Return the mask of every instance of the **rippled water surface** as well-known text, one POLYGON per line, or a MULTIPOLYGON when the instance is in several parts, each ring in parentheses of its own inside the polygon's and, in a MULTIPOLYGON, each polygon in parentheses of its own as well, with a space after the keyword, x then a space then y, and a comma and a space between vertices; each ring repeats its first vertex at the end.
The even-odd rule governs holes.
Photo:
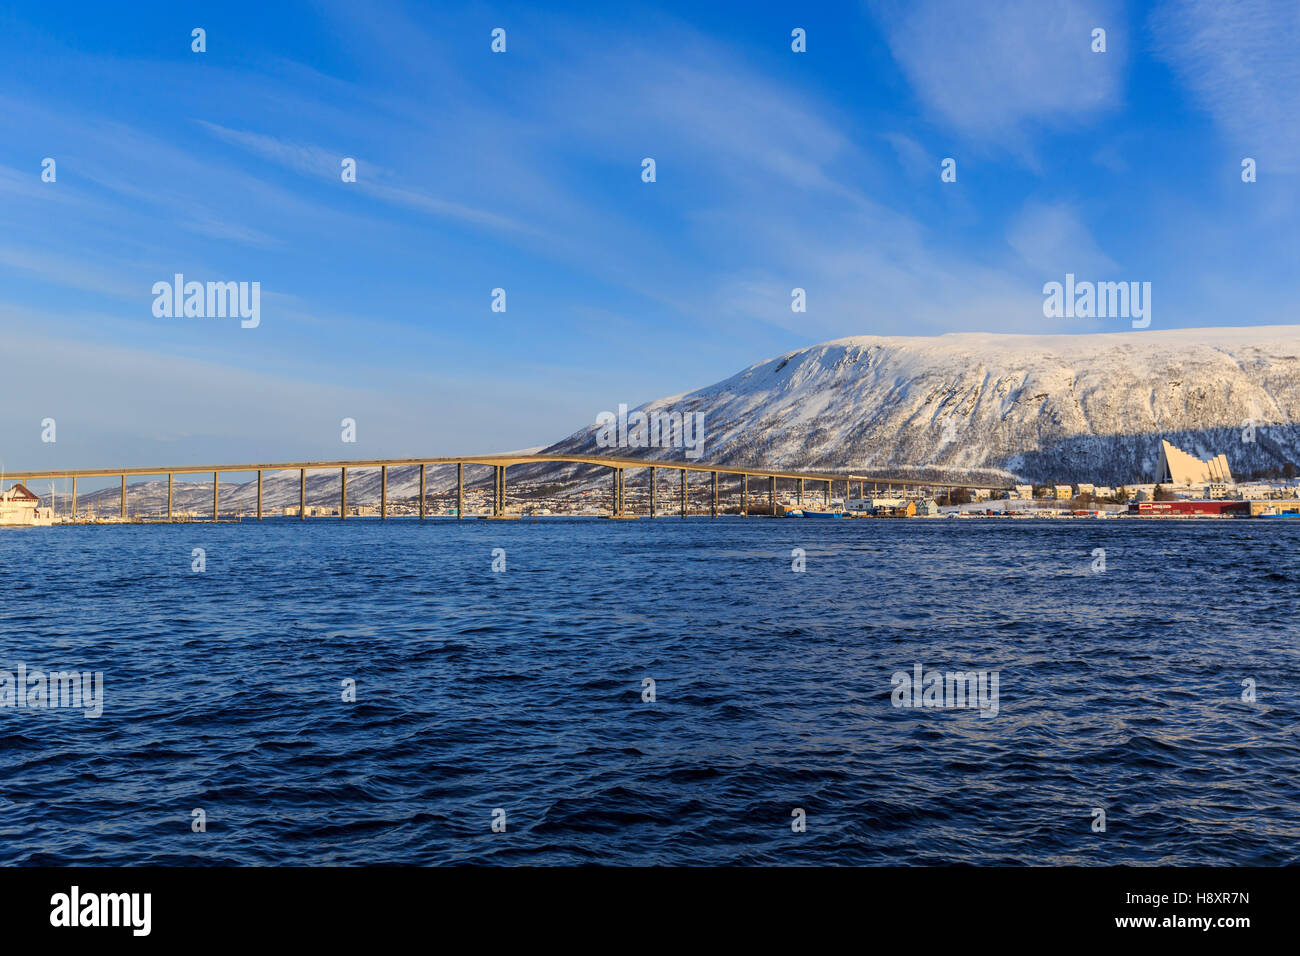
POLYGON ((103 670, 106 703, 97 720, 66 710, 0 709, 0 862, 36 864, 614 863, 618 864, 1297 863, 1300 831, 1296 612, 1300 564, 1300 521, 849 521, 671 518, 655 521, 379 521, 0 529, 0 668, 103 670), (999 713, 892 707, 891 674, 914 667, 1000 671, 999 713), (807 833, 791 832, 793 809, 807 811, 807 833), (193 809, 206 811, 207 833, 191 832, 193 809), (192 548, 206 550, 206 572, 192 572, 192 548), (792 572, 792 548, 805 549, 807 571, 792 572), (493 548, 505 549, 505 573, 491 571, 493 548), (491 832, 494 809, 506 811, 506 833, 491 832), (342 701, 342 681, 356 680, 356 703, 342 701), (1093 832, 1094 807, 1106 810, 1106 832, 1093 832), (1106 571, 1094 574, 1094 548, 1105 548, 1106 571), (1257 702, 1241 700, 1245 679, 1256 682, 1257 702), (655 680, 655 702, 643 702, 643 678, 655 680))

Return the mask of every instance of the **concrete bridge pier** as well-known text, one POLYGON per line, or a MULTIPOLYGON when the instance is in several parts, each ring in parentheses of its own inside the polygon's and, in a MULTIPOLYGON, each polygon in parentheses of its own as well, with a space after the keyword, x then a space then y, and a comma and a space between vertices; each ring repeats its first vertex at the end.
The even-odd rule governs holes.
POLYGON ((218 520, 219 512, 219 473, 214 471, 213 476, 214 481, 213 494, 213 515, 212 519, 214 522, 218 520))
POLYGON ((71 518, 75 521, 77 517, 77 479, 74 475, 72 479, 71 492, 71 518))
POLYGON ((748 474, 742 475, 742 491, 740 513, 742 517, 747 517, 748 497, 748 474))
POLYGON ((381 520, 386 520, 387 516, 387 489, 388 467, 389 466, 385 465, 381 467, 381 520))
POLYGON ((300 469, 300 487, 299 516, 300 520, 305 520, 305 468, 300 469))
POLYGON ((457 493, 456 502, 457 520, 463 519, 463 472, 464 462, 457 462, 457 493))
POLYGON ((260 521, 263 517, 263 471, 258 469, 257 476, 257 519, 260 521))
POLYGON ((126 520, 127 516, 127 503, 126 480, 125 474, 121 475, 120 494, 120 516, 122 520, 126 520))
POLYGON ((494 496, 493 517, 503 517, 505 513, 506 491, 506 465, 495 466, 494 496))
POLYGON ((419 516, 420 520, 424 520, 426 516, 426 466, 423 462, 419 467, 419 516))
POLYGON ((626 478, 624 468, 615 466, 613 470, 614 499, 611 514, 612 519, 625 517, 626 509, 625 484, 626 478))
POLYGON ((347 467, 341 467, 341 487, 340 510, 340 520, 345 520, 347 515, 347 467))
POLYGON ((716 518, 718 515, 718 473, 715 471, 711 473, 712 494, 711 509, 711 517, 716 518))
POLYGON ((776 495, 776 476, 769 476, 769 515, 775 517, 776 495))
POLYGON ((803 477, 798 479, 797 501, 798 505, 802 506, 804 502, 804 481, 803 477))
POLYGON ((684 468, 681 471, 681 517, 684 518, 688 517, 688 470, 684 468))
POLYGON ((167 510, 167 518, 169 522, 173 520, 173 496, 174 474, 169 472, 168 477, 167 510))
POLYGON ((651 467, 650 496, 650 516, 652 519, 657 517, 657 467, 651 467))

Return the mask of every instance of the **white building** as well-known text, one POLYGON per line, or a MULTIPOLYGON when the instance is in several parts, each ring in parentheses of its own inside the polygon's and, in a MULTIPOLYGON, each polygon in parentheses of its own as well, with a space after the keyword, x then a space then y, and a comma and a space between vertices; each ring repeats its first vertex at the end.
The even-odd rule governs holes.
POLYGON ((28 526, 53 524, 52 509, 39 507, 39 497, 26 488, 24 484, 19 483, 0 493, 0 526, 28 526))
POLYGON ((1235 491, 1242 499, 1263 499, 1276 497, 1279 489, 1270 482, 1252 482, 1252 483, 1237 485, 1235 491))
POLYGON ((1200 460, 1162 439, 1160 455, 1157 470, 1159 483, 1179 485, 1195 485, 1209 483, 1235 484, 1225 456, 1221 454, 1207 460, 1200 460))
POLYGON ((878 509, 906 508, 907 499, 896 497, 889 498, 877 497, 869 497, 867 498, 852 498, 845 502, 845 510, 855 513, 873 513, 878 509))

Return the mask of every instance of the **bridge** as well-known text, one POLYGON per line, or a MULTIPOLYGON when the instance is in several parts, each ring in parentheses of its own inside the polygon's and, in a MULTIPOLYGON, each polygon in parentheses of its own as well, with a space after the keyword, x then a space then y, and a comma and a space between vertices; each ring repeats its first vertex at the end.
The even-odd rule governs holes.
POLYGON ((71 516, 77 519, 77 479, 120 477, 120 520, 127 520, 127 477, 132 476, 168 476, 167 520, 173 520, 173 488, 176 475, 211 474, 213 478, 213 503, 211 520, 218 520, 220 503, 219 477, 221 473, 257 473, 257 519, 263 518, 263 475, 267 472, 300 472, 298 518, 306 519, 306 480, 308 471, 338 471, 341 477, 339 517, 346 520, 348 470, 379 470, 381 475, 380 518, 389 517, 388 476, 389 468, 419 467, 419 518, 427 517, 426 471, 429 466, 456 466, 456 517, 464 517, 465 465, 493 467, 493 489, 492 518, 506 518, 506 470, 512 466, 549 463, 606 467, 612 471, 610 518, 632 517, 626 508, 626 470, 650 471, 650 517, 658 517, 659 471, 679 471, 680 517, 688 517, 688 475, 693 472, 707 475, 711 488, 710 515, 716 517, 719 512, 719 475, 741 477, 741 515, 749 514, 749 478, 766 479, 770 512, 775 513, 778 480, 796 482, 797 503, 803 505, 808 484, 821 491, 828 505, 838 484, 843 483, 847 500, 855 483, 862 498, 869 484, 877 497, 883 486, 886 496, 965 487, 995 490, 1011 487, 998 484, 929 481, 924 479, 765 468, 750 468, 687 462, 672 462, 594 455, 508 454, 475 456, 264 463, 11 472, 3 476, 6 482, 34 482, 40 480, 71 480, 71 516))

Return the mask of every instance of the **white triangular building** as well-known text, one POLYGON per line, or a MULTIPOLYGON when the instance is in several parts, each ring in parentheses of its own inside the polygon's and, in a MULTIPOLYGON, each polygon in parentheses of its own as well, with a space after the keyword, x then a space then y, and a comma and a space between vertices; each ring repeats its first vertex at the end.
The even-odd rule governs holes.
POLYGON ((1162 439, 1160 457, 1158 467, 1158 481, 1165 484, 1188 485, 1203 483, 1215 483, 1232 484, 1233 480, 1225 454, 1220 454, 1208 460, 1201 460, 1162 439))

